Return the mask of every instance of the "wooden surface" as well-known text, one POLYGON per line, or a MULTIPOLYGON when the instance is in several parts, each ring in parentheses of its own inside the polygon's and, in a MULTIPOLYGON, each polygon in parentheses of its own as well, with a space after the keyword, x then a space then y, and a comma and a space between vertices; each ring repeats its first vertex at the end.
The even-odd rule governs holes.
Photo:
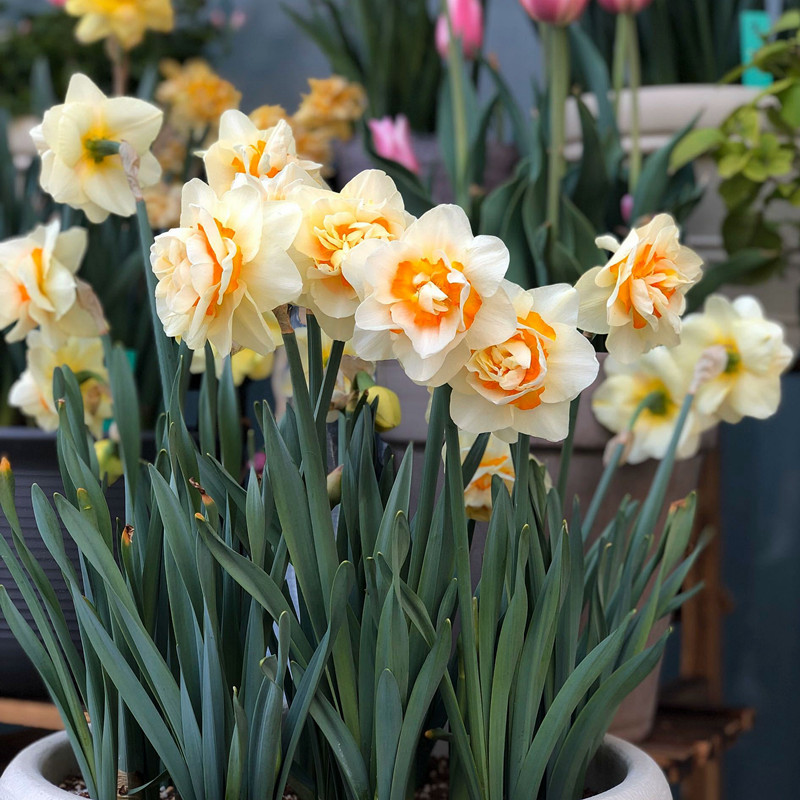
POLYGON ((17 725, 51 731, 63 730, 64 726, 56 708, 53 704, 41 701, 34 701, 0 698, 0 723, 10 725, 17 725))

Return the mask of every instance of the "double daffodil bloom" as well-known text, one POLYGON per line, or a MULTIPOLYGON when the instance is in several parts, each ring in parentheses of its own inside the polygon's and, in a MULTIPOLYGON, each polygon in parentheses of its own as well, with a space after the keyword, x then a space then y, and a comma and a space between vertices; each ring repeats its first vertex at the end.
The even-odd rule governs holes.
POLYGON ((109 37, 116 39, 125 51, 131 49, 141 43, 145 33, 149 29, 164 33, 172 30, 174 25, 174 13, 170 0, 66 0, 65 9, 70 15, 81 17, 75 32, 76 38, 83 43, 91 43, 109 37))

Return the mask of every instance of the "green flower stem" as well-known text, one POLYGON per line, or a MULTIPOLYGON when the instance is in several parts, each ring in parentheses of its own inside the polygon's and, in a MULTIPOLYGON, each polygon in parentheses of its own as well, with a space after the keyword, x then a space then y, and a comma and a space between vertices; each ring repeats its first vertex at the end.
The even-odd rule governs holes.
POLYGON ((574 445, 574 439, 581 396, 580 394, 571 401, 569 412, 569 423, 568 434, 563 446, 560 460, 558 482, 557 487, 562 506, 562 517, 564 516, 567 508, 566 495, 568 476, 574 445))
POLYGON ((103 139, 87 139, 84 143, 85 148, 96 162, 100 162, 107 157, 119 154, 120 142, 103 139))
POLYGON ((635 15, 626 13, 623 17, 628 34, 625 38, 627 43, 629 59, 629 88, 631 100, 631 146, 629 176, 629 192, 633 194, 637 186, 642 167, 639 102, 639 95, 641 84, 641 68, 638 33, 635 15))
POLYGON ((551 228, 553 240, 557 240, 559 234, 561 183, 564 171, 565 110, 570 80, 570 58, 568 33, 565 26, 548 26, 545 30, 549 41, 550 111, 550 139, 547 200, 547 219, 551 228))
MULTIPOLYGON (((582 523, 582 532, 584 541, 587 540, 599 512, 600 507, 606 495, 616 471, 619 467, 626 447, 625 442, 620 442, 615 448, 604 470, 582 523)), ((643 411, 663 402, 663 391, 654 391, 645 396, 636 407, 626 428, 627 433, 632 434, 637 421, 643 411)), ((677 420, 680 427, 678 433, 679 437, 686 420, 686 414, 677 420)))
POLYGON ((515 532, 518 537, 524 525, 532 522, 527 518, 530 505, 529 498, 529 474, 530 452, 530 435, 519 433, 515 455, 514 505, 515 511, 515 532))
POLYGON ((469 207, 469 140, 465 96, 463 62, 459 52, 461 45, 454 33, 448 11, 447 4, 443 3, 443 11, 447 16, 450 35, 449 40, 447 61, 451 92, 455 147, 455 201, 468 213, 469 207))
POLYGON ((320 391, 316 397, 315 418, 318 436, 323 453, 327 455, 327 417, 340 366, 345 343, 337 340, 333 342, 320 391))
POLYGON ((163 402, 167 405, 171 394, 173 382, 178 371, 177 355, 174 341, 165 334, 164 329, 157 312, 155 295, 157 280, 150 263, 150 248, 153 243, 154 238, 147 214, 146 206, 143 200, 139 199, 136 205, 140 242, 154 337, 156 345, 163 397, 163 402))
POLYGON ((618 116, 621 94, 624 87, 627 56, 627 31, 626 16, 622 14, 618 14, 616 21, 616 27, 613 58, 613 88, 614 96, 613 101, 615 116, 618 116))

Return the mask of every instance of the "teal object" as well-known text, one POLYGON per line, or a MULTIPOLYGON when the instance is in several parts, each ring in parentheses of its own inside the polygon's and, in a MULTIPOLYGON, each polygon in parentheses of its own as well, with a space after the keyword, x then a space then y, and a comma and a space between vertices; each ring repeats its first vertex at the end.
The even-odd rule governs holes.
MULTIPOLYGON (((748 64, 757 50, 761 48, 764 42, 764 38, 769 32, 772 26, 772 22, 768 12, 762 11, 749 10, 740 12, 740 37, 742 60, 742 64, 748 64)), ((749 86, 769 86, 773 81, 772 75, 757 68, 752 67, 745 70, 742 76, 742 84, 749 86)))

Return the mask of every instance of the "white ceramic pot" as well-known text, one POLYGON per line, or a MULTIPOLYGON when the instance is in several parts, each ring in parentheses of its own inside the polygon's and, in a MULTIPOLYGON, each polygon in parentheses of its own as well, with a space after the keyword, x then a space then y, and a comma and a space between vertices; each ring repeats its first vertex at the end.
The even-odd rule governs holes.
MULTIPOLYGON (((596 793, 588 796, 594 800, 671 800, 670 788, 662 772, 652 759, 633 745, 609 735, 587 773, 587 789, 596 793)), ((0 778, 0 800, 74 800, 75 795, 58 788, 58 783, 77 772, 77 766, 66 733, 60 732, 46 737, 24 749, 13 760, 0 778)))

